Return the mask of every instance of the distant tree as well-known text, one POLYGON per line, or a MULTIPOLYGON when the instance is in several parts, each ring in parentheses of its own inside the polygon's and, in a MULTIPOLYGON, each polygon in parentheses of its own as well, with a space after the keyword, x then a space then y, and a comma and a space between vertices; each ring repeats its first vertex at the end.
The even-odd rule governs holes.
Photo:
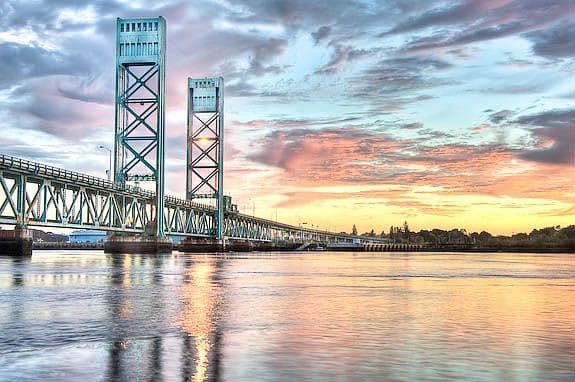
POLYGON ((352 228, 352 235, 357 235, 358 232, 355 223, 352 228))
POLYGON ((374 237, 376 236, 374 230, 375 229, 372 229, 369 234, 369 236, 374 237))
POLYGON ((483 231, 478 235, 477 239, 479 243, 483 244, 487 244, 488 241, 492 239, 492 235, 489 232, 483 231))
POLYGON ((575 225, 572 225, 561 229, 561 233, 566 237, 570 239, 575 239, 575 225))

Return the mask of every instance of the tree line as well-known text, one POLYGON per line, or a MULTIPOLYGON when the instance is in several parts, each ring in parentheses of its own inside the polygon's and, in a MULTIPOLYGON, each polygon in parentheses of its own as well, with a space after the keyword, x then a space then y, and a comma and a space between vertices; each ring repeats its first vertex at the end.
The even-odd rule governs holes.
MULTIPOLYGON (((385 238, 391 243, 402 244, 415 244, 433 247, 457 246, 481 249, 555 249, 575 249, 575 225, 564 227, 557 226, 534 229, 529 233, 515 233, 508 236, 504 235, 494 235, 486 231, 468 233, 467 229, 459 229, 455 228, 450 230, 435 229, 427 230, 423 229, 418 232, 412 232, 406 222, 401 226, 392 226, 378 234, 373 230, 360 234, 361 236, 385 238)), ((352 234, 358 234, 355 224, 352 229, 352 234)))

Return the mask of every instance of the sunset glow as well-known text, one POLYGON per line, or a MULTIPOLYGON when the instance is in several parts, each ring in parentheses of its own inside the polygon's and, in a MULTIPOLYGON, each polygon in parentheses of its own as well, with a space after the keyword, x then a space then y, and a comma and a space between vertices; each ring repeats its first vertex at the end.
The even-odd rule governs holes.
POLYGON ((167 24, 166 194, 185 195, 186 87, 188 77, 221 76, 225 79, 225 140, 224 190, 244 213, 297 225, 304 222, 315 228, 350 232, 354 223, 360 233, 373 229, 378 233, 407 220, 411 229, 452 228, 508 234, 549 226, 574 224, 575 204, 575 2, 568 0, 524 1, 520 0, 402 1, 163 1, 155 3, 111 1, 105 8, 98 2, 65 3, 11 2, 0 7, 3 28, 0 34, 0 128, 3 153, 106 178, 108 152, 97 146, 113 147, 114 115, 115 18, 165 16, 167 24))

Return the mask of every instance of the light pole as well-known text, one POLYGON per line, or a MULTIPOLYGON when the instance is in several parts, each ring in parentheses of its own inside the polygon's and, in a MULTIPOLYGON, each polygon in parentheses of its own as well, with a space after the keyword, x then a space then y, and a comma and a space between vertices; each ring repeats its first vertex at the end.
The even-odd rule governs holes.
POLYGON ((99 145, 98 148, 101 149, 107 150, 109 153, 109 160, 108 169, 106 172, 108 181, 111 181, 111 175, 112 157, 112 150, 109 148, 105 146, 101 145, 99 145))
POLYGON ((302 243, 304 240, 304 238, 303 229, 306 227, 302 227, 303 225, 307 225, 307 222, 301 222, 300 225, 300 232, 302 243))
MULTIPOLYGON (((248 205, 246 209, 246 211, 249 207, 249 202, 251 202, 252 206, 252 216, 256 217, 255 216, 255 200, 251 198, 248 198, 248 205)), ((246 213, 249 214, 249 212, 246 213)))

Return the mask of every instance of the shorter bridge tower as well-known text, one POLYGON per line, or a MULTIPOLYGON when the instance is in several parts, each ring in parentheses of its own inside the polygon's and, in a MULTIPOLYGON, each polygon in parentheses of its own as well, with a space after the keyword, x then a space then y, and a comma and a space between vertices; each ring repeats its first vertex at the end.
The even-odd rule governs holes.
POLYGON ((214 222, 214 234, 217 240, 222 244, 223 238, 224 208, 223 191, 223 159, 224 115, 223 110, 224 104, 223 77, 188 79, 187 136, 187 164, 186 199, 206 198, 215 201, 216 212, 214 222))

